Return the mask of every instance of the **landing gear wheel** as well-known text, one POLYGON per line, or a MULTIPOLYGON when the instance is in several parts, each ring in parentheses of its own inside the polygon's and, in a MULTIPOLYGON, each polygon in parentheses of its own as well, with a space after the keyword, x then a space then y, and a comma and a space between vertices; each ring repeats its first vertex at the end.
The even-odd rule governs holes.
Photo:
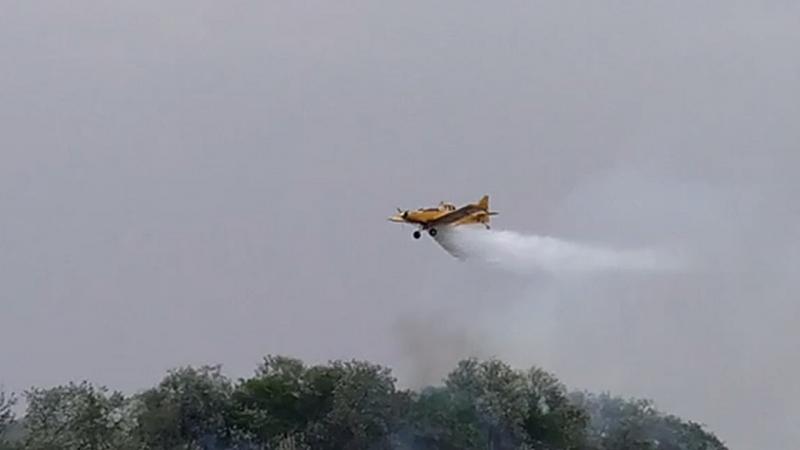
POLYGON ((436 229, 434 228, 430 228, 429 231, 430 236, 435 237, 437 234, 438 233, 436 229))
POLYGON ((419 239, 421 236, 421 232, 417 230, 418 231, 414 231, 412 235, 414 239, 419 239))

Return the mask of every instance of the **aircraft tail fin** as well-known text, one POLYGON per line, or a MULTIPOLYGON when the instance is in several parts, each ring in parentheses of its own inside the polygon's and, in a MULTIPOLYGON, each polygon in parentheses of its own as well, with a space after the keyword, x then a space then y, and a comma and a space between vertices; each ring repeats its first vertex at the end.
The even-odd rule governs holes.
POLYGON ((483 210, 488 211, 489 207, 489 197, 488 195, 484 195, 477 204, 479 208, 483 210))

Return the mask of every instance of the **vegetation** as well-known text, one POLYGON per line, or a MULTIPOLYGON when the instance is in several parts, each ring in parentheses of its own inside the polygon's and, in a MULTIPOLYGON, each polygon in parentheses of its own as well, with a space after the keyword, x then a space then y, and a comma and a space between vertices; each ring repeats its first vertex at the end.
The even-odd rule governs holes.
POLYGON ((11 447, 11 445, 7 439, 14 422, 14 417, 13 408, 16 402, 16 398, 12 395, 8 395, 4 391, 0 390, 0 450, 4 450, 11 447))
POLYGON ((16 397, 0 391, 0 449, 63 450, 127 449, 192 450, 332 449, 400 450, 539 449, 590 450, 724 450, 726 446, 700 425, 658 412, 651 402, 584 393, 570 393, 553 375, 534 367, 527 371, 515 370, 499 360, 462 360, 441 385, 416 391, 398 389, 389 369, 363 361, 335 361, 325 365, 308 366, 298 359, 269 355, 258 368, 254 376, 234 382, 222 374, 219 366, 187 367, 171 371, 157 386, 129 397, 86 382, 44 389, 34 388, 24 393, 27 407, 24 415, 16 421, 13 412, 16 397))

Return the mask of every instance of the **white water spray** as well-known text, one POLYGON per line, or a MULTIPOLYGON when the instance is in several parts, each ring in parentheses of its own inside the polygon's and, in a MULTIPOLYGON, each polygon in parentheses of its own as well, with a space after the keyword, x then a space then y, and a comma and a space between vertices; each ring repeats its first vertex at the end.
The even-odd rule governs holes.
POLYGON ((449 252, 460 259, 481 261, 508 271, 527 274, 536 271, 544 271, 552 273, 594 272, 601 271, 646 271, 675 269, 681 266, 674 257, 650 249, 620 250, 565 241, 547 236, 525 235, 511 231, 498 231, 464 227, 442 230, 436 237, 437 242, 449 252))

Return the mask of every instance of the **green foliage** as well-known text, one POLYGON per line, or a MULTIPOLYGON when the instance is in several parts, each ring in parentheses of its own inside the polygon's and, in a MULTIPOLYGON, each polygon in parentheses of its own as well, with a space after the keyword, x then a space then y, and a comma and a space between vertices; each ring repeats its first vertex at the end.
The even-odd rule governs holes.
POLYGON ((425 390, 417 397, 412 409, 413 430, 409 435, 415 448, 478 449, 514 449, 523 447, 571 449, 579 447, 583 441, 583 430, 587 422, 585 413, 568 402, 565 388, 550 374, 535 368, 526 373, 514 370, 504 363, 494 360, 481 362, 472 359, 461 361, 456 369, 448 375, 443 388, 425 390))
POLYGON ((395 408, 395 385, 389 369, 365 362, 337 362, 330 366, 328 377, 332 376, 336 380, 330 401, 331 408, 323 418, 312 425, 307 431, 307 438, 314 448, 345 449, 357 449, 369 447, 373 449, 389 448, 389 437, 398 419, 395 408))
POLYGON ((403 430, 398 437, 410 448, 419 449, 436 449, 449 450, 486 448, 486 440, 481 428, 479 417, 471 397, 455 392, 451 389, 444 387, 432 387, 412 396, 412 401, 409 413, 406 420, 407 429, 403 430))
POLYGON ((685 422, 674 416, 660 413, 649 400, 627 400, 605 394, 597 395, 585 393, 575 393, 572 400, 576 405, 586 411, 590 415, 589 440, 593 448, 604 450, 725 450, 725 446, 718 438, 695 423, 685 422))
MULTIPOLYGON (((434 450, 522 449, 571 450, 725 450, 724 444, 700 425, 658 412, 649 401, 579 393, 569 394, 554 375, 535 367, 527 371, 516 370, 501 361, 465 359, 446 377, 442 386, 426 388, 418 392, 398 390, 388 368, 362 361, 334 361, 324 365, 307 366, 301 360, 280 356, 267 356, 252 377, 233 383, 221 373, 219 366, 186 367, 171 371, 157 386, 130 398, 84 383, 28 391, 23 448, 34 450, 108 449, 131 450, 334 450, 434 450)), ((0 392, 0 434, 13 424, 12 408, 15 399, 0 392)), ((17 450, 8 442, 0 442, 0 450, 17 450)))
POLYGON ((0 390, 0 443, 4 435, 9 426, 14 422, 14 418, 13 407, 16 403, 16 397, 12 394, 7 394, 2 390, 0 390))
POLYGON ((0 450, 12 449, 12 445, 9 441, 9 432, 14 424, 15 422, 15 416, 13 410, 13 408, 16 403, 16 397, 12 394, 7 394, 2 390, 0 388, 0 450))
POLYGON ((90 450, 126 448, 128 442, 126 400, 119 392, 109 393, 105 387, 96 387, 85 381, 79 384, 72 383, 48 389, 31 389, 25 393, 28 405, 25 417, 26 436, 24 442, 24 448, 32 450, 68 450, 73 449, 90 450))
POLYGON ((196 449, 211 448, 229 437, 226 420, 229 413, 232 388, 230 381, 220 373, 220 366, 205 366, 198 369, 187 367, 171 371, 155 388, 146 391, 137 396, 134 413, 136 425, 134 431, 135 438, 147 449, 196 449))
POLYGON ((397 420, 397 395, 389 369, 359 361, 335 361, 326 366, 305 367, 299 360, 282 357, 267 357, 254 378, 242 381, 233 394, 234 411, 233 422, 239 431, 253 441, 263 445, 274 445, 288 437, 316 449, 331 449, 388 448, 390 434, 397 420))
POLYGON ((445 381, 446 388, 450 390, 457 402, 468 402, 472 406, 473 414, 477 421, 474 425, 482 436, 481 443, 493 448, 516 448, 527 441, 524 425, 528 412, 527 385, 523 374, 513 370, 507 365, 497 360, 481 362, 471 359, 460 362, 455 370, 449 374, 445 381))
POLYGON ((529 414, 525 423, 525 429, 532 443, 538 448, 547 448, 570 449, 581 448, 585 442, 585 430, 589 420, 588 414, 581 408, 570 401, 565 386, 557 380, 555 376, 539 368, 533 368, 527 373, 529 414))
POLYGON ((232 394, 233 410, 231 421, 241 432, 252 440, 265 443, 275 443, 284 437, 301 433, 312 418, 305 413, 314 414, 321 408, 314 408, 303 403, 311 402, 316 392, 310 393, 313 387, 307 386, 306 369, 301 361, 282 357, 267 357, 254 378, 241 381, 232 394))

